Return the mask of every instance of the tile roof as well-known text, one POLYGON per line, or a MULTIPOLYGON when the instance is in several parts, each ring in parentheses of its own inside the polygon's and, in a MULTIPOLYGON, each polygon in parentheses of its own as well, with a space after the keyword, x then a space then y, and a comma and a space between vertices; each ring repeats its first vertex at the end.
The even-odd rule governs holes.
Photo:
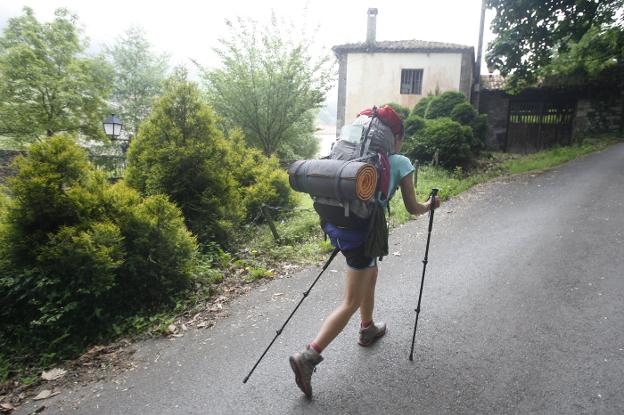
POLYGON ((370 53, 377 52, 415 52, 436 53, 474 51, 474 47, 464 45, 448 43, 417 40, 401 40, 399 41, 377 41, 371 45, 365 42, 337 45, 332 48, 335 54, 339 54, 351 52, 366 52, 370 53))
POLYGON ((489 75, 481 75, 481 85, 482 89, 491 90, 503 90, 505 85, 505 78, 499 74, 491 74, 489 75))

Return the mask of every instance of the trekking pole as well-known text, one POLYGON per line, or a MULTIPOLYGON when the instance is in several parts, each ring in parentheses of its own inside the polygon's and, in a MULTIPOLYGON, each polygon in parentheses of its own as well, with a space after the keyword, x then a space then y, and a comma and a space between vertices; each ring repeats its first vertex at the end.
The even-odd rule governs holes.
POLYGON ((409 360, 413 362, 413 356, 414 346, 418 320, 421 304, 424 282, 426 268, 428 261, 428 254, 430 242, 430 238, 432 229, 435 206, 435 199, 438 192, 438 188, 433 188, 431 194, 431 204, 429 220, 428 233, 424 258, 423 263, 423 267, 418 302, 416 310, 415 308, 416 315, 411 346, 411 352, 410 350, 409 360))
POLYGON ((303 296, 299 302, 290 315, 281 327, 281 328, 276 331, 276 335, 267 347, 253 367, 246 377, 244 378, 243 383, 246 383, 260 362, 266 354, 275 341, 279 336, 282 332, 285 327, 302 303, 308 295, 323 273, 327 268, 340 250, 336 247, 326 262, 322 268, 322 269, 316 278, 310 286, 306 292, 302 293, 303 296))

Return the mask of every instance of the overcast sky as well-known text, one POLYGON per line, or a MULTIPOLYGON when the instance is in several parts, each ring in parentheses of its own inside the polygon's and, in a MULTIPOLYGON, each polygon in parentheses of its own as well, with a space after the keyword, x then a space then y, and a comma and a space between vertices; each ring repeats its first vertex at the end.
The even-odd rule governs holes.
MULTIPOLYGON (((135 24, 143 27, 149 40, 157 51, 169 53, 173 63, 189 66, 191 58, 207 66, 219 65, 210 49, 216 45, 216 41, 226 29, 224 19, 239 16, 252 17, 260 21, 267 21, 272 9, 280 16, 293 20, 300 26, 319 27, 317 34, 317 45, 328 49, 337 44, 365 41, 366 32, 366 12, 369 7, 378 7, 377 40, 395 40, 414 39, 465 44, 477 48, 481 0, 392 0, 363 2, 359 0, 267 0, 253 1, 237 0, 213 1, 170 0, 134 1, 107 0, 103 1, 80 0, 7 0, 0 3, 0 28, 4 28, 8 19, 21 14, 21 9, 25 6, 31 7, 40 21, 52 20, 54 10, 59 7, 65 7, 77 14, 86 36, 90 39, 92 49, 101 50, 103 44, 110 44, 131 25, 135 24)), ((489 30, 489 22, 492 12, 487 12, 486 19, 485 46, 492 36, 489 30)), ((484 64, 481 72, 487 71, 484 64)))

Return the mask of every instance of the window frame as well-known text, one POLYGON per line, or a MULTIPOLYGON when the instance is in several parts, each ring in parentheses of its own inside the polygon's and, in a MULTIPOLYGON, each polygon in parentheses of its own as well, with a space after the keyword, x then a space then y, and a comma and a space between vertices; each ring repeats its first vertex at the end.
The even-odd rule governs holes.
POLYGON ((401 68, 400 95, 422 95, 422 87, 424 75, 424 69, 420 68, 401 68))

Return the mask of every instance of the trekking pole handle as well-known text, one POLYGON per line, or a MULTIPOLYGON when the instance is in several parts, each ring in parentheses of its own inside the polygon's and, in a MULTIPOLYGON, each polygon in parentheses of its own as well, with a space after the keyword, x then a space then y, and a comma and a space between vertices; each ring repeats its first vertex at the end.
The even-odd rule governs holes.
POLYGON ((439 191, 439 189, 437 188, 432 188, 431 195, 431 209, 429 210, 433 211, 435 208, 435 200, 439 191))

